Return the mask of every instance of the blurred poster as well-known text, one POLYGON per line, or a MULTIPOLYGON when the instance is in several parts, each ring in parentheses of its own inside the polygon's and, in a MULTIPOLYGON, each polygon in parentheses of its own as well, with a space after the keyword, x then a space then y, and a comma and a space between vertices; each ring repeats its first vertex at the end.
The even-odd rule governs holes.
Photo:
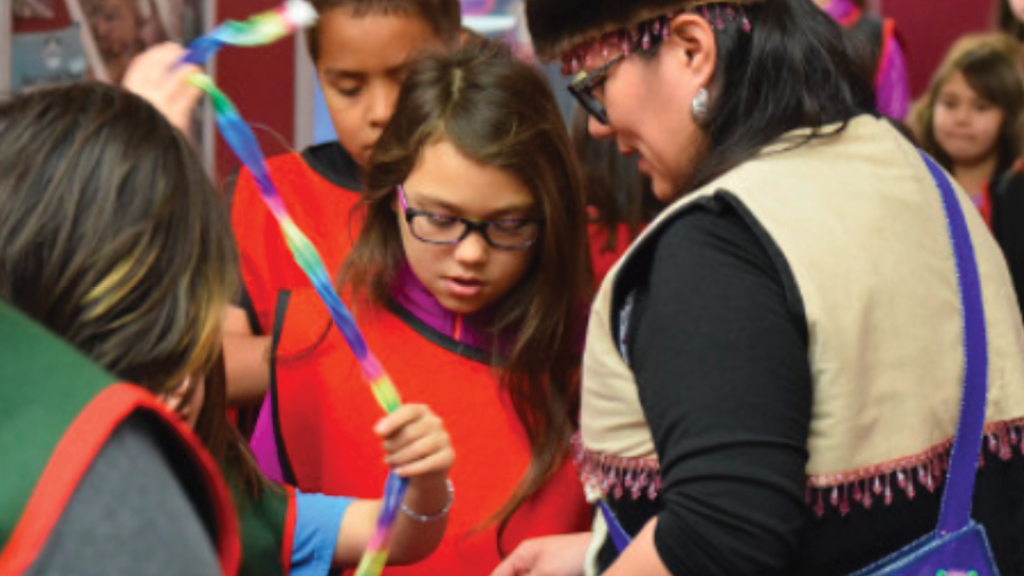
POLYGON ((69 8, 74 18, 83 25, 83 43, 95 78, 115 83, 120 81, 133 57, 154 44, 168 40, 186 43, 203 32, 202 0, 67 0, 69 8))
MULTIPOLYGON (((464 26, 480 34, 490 37, 502 38, 508 42, 519 57, 529 61, 536 61, 525 15, 525 6, 523 0, 461 0, 461 4, 464 26)), ((566 89, 569 81, 562 77, 560 62, 546 63, 536 62, 548 79, 564 120, 569 124, 575 102, 566 89)))
POLYGON ((76 23, 64 29, 44 32, 20 33, 13 36, 12 44, 11 77, 10 90, 15 91, 51 84, 84 80, 89 73, 87 60, 82 48, 80 30, 76 23))
POLYGON ((51 19, 55 18, 55 13, 53 4, 54 0, 14 0, 12 8, 14 18, 33 19, 51 19))
POLYGON ((502 38, 511 44, 518 54, 528 58, 533 57, 525 24, 523 0, 462 0, 461 4, 464 26, 480 34, 490 37, 502 38))

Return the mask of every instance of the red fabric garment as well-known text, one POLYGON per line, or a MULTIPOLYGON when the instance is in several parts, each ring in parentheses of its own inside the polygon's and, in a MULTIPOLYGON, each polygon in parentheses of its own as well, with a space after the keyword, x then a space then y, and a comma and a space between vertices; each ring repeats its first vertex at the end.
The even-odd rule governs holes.
MULTIPOLYGON (((370 346, 389 373, 405 403, 425 403, 444 420, 457 456, 450 475, 456 493, 444 541, 428 559, 411 567, 386 569, 385 574, 442 574, 449 576, 488 574, 499 562, 495 523, 486 523, 512 492, 530 462, 530 451, 525 431, 505 393, 499 387, 496 370, 486 362, 487 355, 431 330, 414 318, 399 318, 402 313, 367 306, 356 309, 356 317, 370 346)), ((359 365, 336 330, 325 331, 329 317, 312 289, 293 293, 283 320, 275 376, 277 407, 276 419, 285 452, 301 491, 379 499, 387 473, 380 441, 372 432, 373 425, 383 416, 360 372, 359 365)), ((566 447, 566 460, 544 489, 519 509, 513 517, 501 543, 507 553, 525 538, 587 530, 592 516, 566 447)))
POLYGON ((987 181, 982 188, 980 197, 977 199, 972 198, 976 203, 978 209, 989 228, 992 229, 992 205, 991 184, 987 181))
MULTIPOLYGON (((277 222, 263 201, 251 173, 244 169, 240 172, 232 203, 232 224, 238 246, 243 283, 263 333, 269 334, 273 317, 273 309, 278 290, 310 287, 309 280, 295 262, 285 242, 277 222)), ((316 247, 329 273, 334 274, 345 259, 361 228, 362 214, 358 207, 360 193, 334 184, 310 167, 299 153, 291 153, 267 160, 271 175, 288 210, 297 225, 316 247)))
POLYGON ((77 487, 106 442, 121 423, 138 411, 146 412, 162 421, 169 438, 192 456, 211 501, 218 534, 217 551, 223 573, 229 575, 237 574, 241 553, 238 525, 229 492, 216 465, 200 443, 186 426, 167 412, 153 396, 138 387, 126 384, 117 384, 106 388, 78 414, 57 445, 21 517, 0 555, 0 575, 17 575, 28 569, 42 551, 65 508, 71 500, 77 487))
POLYGON ((627 224, 618 224, 615 229, 614 248, 605 248, 608 237, 608 230, 604 225, 592 221, 588 226, 588 236, 591 260, 591 266, 596 287, 600 286, 603 279, 613 266, 624 253, 634 239, 627 224))

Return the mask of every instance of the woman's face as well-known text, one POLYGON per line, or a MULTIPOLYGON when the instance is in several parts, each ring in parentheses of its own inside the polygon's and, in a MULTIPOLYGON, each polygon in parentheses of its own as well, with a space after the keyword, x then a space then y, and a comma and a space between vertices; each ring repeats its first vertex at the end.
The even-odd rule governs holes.
MULTIPOLYGON (((411 209, 431 214, 414 217, 420 235, 462 226, 453 217, 492 223, 488 231, 494 241, 513 234, 516 221, 539 218, 539 208, 528 188, 514 175, 504 170, 475 162, 446 140, 424 147, 416 166, 403 184, 406 206, 411 209), (499 221, 503 231, 496 231, 499 221)), ((511 250, 492 247, 479 231, 473 231, 456 244, 442 245, 428 243, 414 236, 400 202, 396 199, 394 207, 401 231, 405 254, 412 271, 444 308, 459 315, 478 311, 500 300, 521 280, 534 256, 539 238, 526 249, 511 250)))
MULTIPOLYGON (((688 185, 699 162, 706 154, 705 135, 697 125, 691 111, 691 103, 703 83, 683 61, 686 57, 683 46, 674 36, 664 41, 653 56, 631 54, 610 68, 604 83, 593 92, 604 104, 609 120, 607 127, 592 117, 589 121, 589 130, 595 138, 615 138, 620 152, 625 155, 637 154, 639 170, 651 178, 654 194, 663 202, 672 201, 688 185)), ((604 60, 592 59, 584 69, 589 73, 619 54, 610 52, 604 60)))
POLYGON ((977 94, 971 87, 962 73, 957 72, 940 89, 934 105, 934 130, 936 141, 954 163, 970 165, 988 159, 997 152, 997 142, 1005 115, 1002 109, 977 94))

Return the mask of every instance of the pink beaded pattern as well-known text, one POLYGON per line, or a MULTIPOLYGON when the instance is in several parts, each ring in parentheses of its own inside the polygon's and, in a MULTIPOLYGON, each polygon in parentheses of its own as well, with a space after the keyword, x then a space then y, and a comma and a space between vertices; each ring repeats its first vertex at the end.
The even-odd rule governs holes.
MULTIPOLYGON (((846 474, 809 476, 804 499, 818 517, 823 516, 828 508, 834 509, 844 516, 857 504, 867 511, 879 500, 886 506, 890 506, 897 491, 903 491, 907 498, 912 500, 920 489, 933 493, 945 480, 953 439, 934 446, 919 455, 895 460, 846 474)), ((986 426, 984 442, 990 452, 1006 462, 1016 453, 1024 454, 1024 419, 1007 422, 993 423, 986 426)), ((985 464, 983 454, 978 466, 985 464)))
MULTIPOLYGON (((621 29, 607 33, 597 38, 586 41, 567 51, 562 58, 562 73, 566 76, 576 75, 587 65, 597 58, 602 62, 607 61, 611 52, 617 49, 616 54, 628 55, 636 49, 649 50, 655 42, 667 38, 670 34, 669 21, 682 11, 646 20, 629 29, 621 29)), ((697 3, 689 7, 697 6, 696 11, 716 30, 723 30, 730 24, 736 23, 747 33, 751 32, 752 24, 744 9, 742 4, 759 3, 748 1, 743 2, 723 3, 697 3)))
POLYGON ((588 450, 584 447, 581 436, 577 432, 572 441, 574 458, 583 486, 599 488, 603 496, 620 499, 627 493, 634 501, 644 495, 653 502, 657 497, 661 483, 658 460, 651 458, 633 458, 614 456, 588 450))
MULTIPOLYGON (((819 518, 829 509, 837 510, 844 517, 855 504, 869 511, 879 500, 888 507, 900 489, 911 501, 920 489, 933 493, 944 482, 952 445, 952 438, 916 456, 894 460, 853 472, 842 474, 809 476, 807 480, 805 496, 806 503, 819 518)), ((653 501, 657 498, 661 485, 660 467, 656 458, 634 458, 614 456, 586 449, 578 432, 572 439, 574 458, 581 480, 585 486, 598 488, 603 495, 619 499, 628 494, 634 501, 644 496, 653 501)), ((1013 421, 987 424, 983 441, 989 452, 1006 462, 1016 454, 1024 454, 1024 418, 1013 421)), ((978 466, 985 463, 983 455, 978 466)))

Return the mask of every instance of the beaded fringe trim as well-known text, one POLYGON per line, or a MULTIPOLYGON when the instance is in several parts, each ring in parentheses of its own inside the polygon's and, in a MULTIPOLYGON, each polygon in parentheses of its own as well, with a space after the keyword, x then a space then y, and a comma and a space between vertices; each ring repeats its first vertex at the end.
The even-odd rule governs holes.
MULTIPOLYGON (((891 461, 845 474, 808 476, 804 500, 819 518, 830 508, 845 516, 854 504, 868 511, 880 500, 885 506, 890 506, 897 491, 903 491, 907 498, 912 500, 920 489, 932 493, 945 481, 953 440, 951 439, 929 449, 921 454, 891 461)), ((1005 461, 1011 459, 1015 453, 1024 454, 1024 419, 987 424, 982 441, 990 453, 1005 461)), ((984 452, 979 460, 979 467, 984 465, 984 452)))
MULTIPOLYGON (((855 504, 869 511, 878 501, 888 507, 899 490, 912 500, 920 489, 933 493, 944 482, 953 441, 950 439, 914 456, 903 458, 844 474, 809 476, 806 483, 805 502, 819 518, 832 508, 845 516, 855 504)), ((660 467, 657 459, 621 457, 588 450, 584 447, 581 436, 578 432, 572 439, 573 456, 582 482, 586 487, 596 489, 604 496, 619 499, 627 495, 635 501, 643 496, 653 501, 657 498, 661 487, 660 467)), ((1017 454, 1024 455, 1024 418, 1017 420, 987 424, 984 433, 983 442, 988 451, 1005 462, 1017 454)), ((979 460, 979 467, 984 465, 984 453, 979 460)))
POLYGON ((634 501, 645 495, 651 502, 657 498, 661 483, 659 462, 653 458, 632 458, 615 456, 588 450, 583 445, 581 436, 578 432, 572 439, 573 456, 582 482, 585 487, 596 489, 605 497, 610 496, 617 500, 628 494, 634 501))

